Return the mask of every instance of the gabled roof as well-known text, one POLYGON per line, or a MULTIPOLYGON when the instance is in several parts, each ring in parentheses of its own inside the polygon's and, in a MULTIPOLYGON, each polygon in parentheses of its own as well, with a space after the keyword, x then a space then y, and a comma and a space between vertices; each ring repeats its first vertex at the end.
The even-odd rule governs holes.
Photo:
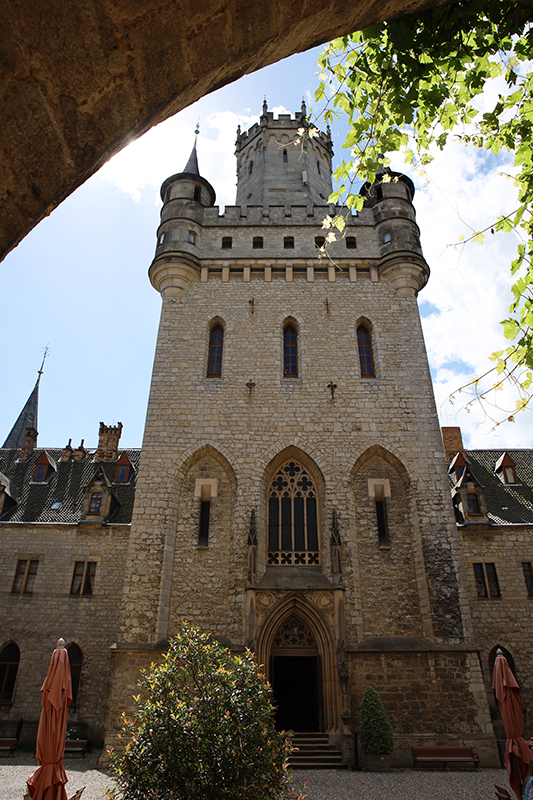
POLYGON ((494 524, 533 524, 533 450, 464 450, 468 465, 458 482, 454 470, 449 471, 449 477, 452 490, 461 486, 467 473, 471 474, 474 482, 483 488, 486 502, 488 520, 494 524), (504 484, 496 472, 495 467, 506 453, 514 463, 519 484, 504 484))
POLYGON ((136 479, 141 452, 140 448, 123 450, 119 450, 118 455, 126 454, 134 467, 130 482, 126 484, 114 484, 116 465, 116 461, 94 462, 96 448, 88 449, 86 458, 80 461, 70 460, 61 461, 62 449, 52 448, 47 449, 37 448, 25 462, 18 461, 20 449, 2 448, 0 452, 0 472, 4 474, 19 495, 17 504, 0 517, 0 522, 78 523, 81 518, 85 490, 100 469, 108 484, 113 484, 113 492, 121 506, 109 522, 116 523, 131 523, 136 479), (44 452, 56 462, 56 471, 46 483, 32 483, 36 462, 44 452))

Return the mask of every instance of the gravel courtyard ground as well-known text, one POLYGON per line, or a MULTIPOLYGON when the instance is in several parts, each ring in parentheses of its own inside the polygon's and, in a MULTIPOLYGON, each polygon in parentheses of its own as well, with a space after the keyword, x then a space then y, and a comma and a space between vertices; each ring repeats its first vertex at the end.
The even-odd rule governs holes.
MULTIPOLYGON (((403 800, 494 800, 494 782, 509 789, 506 771, 491 769, 475 771, 416 771, 404 769, 381 775, 373 773, 341 771, 298 771, 294 773, 296 784, 304 784, 308 800, 383 800, 388 797, 403 800)), ((97 753, 84 758, 66 758, 65 765, 68 777, 67 793, 70 798, 78 788, 86 786, 82 800, 102 800, 104 790, 112 781, 110 776, 96 768, 97 753)), ((37 766, 35 758, 28 754, 17 754, 11 758, 4 756, 0 757, 0 800, 23 800, 26 780, 37 766)))

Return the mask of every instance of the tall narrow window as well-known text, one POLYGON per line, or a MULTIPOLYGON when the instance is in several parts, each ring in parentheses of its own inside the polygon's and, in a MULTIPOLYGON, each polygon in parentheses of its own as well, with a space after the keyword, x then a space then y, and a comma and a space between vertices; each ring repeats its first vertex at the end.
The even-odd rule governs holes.
POLYGON ((89 596, 93 594, 94 583, 96 567, 96 562, 76 562, 75 564, 70 594, 78 596, 82 595, 89 596))
POLYGON ((220 377, 221 375, 222 358, 223 350, 223 338, 224 334, 223 329, 220 325, 217 325, 212 328, 210 336, 208 365, 207 376, 210 377, 220 377))
POLYGON ((283 162, 286 163, 287 163, 288 159, 287 151, 285 148, 283 151, 283 162))
POLYGON ((473 567, 476 584, 477 594, 479 598, 497 598, 501 597, 495 565, 494 563, 474 563, 473 567))
POLYGON ((202 547, 207 547, 209 536, 209 527, 211 500, 201 500, 200 505, 200 513, 199 528, 198 545, 202 547))
POLYGON ((533 571, 531 562, 522 562, 522 568, 527 591, 528 596, 533 598, 533 571))
POLYGON ((0 654, 0 705, 6 705, 11 703, 20 659, 20 651, 17 645, 12 642, 5 647, 0 654))
POLYGON ((321 168, 320 163, 317 159, 317 168, 318 174, 321 174, 321 168))
POLYGON ((81 676, 83 657, 81 649, 75 643, 71 643, 66 649, 69 657, 71 675, 72 695, 72 700, 73 704, 77 704, 81 676))
POLYGON ((385 497, 385 487, 383 484, 375 483, 374 490, 377 523, 378 535, 378 542, 380 547, 389 547, 389 539, 387 521, 385 497))
POLYGON ((19 560, 17 563, 17 568, 13 586, 12 593, 32 594, 34 584, 39 562, 38 560, 19 560))
POLYGON ((284 377, 297 377, 298 375, 297 337, 296 330, 292 325, 288 325, 284 330, 284 377))
POLYGON ((89 512, 92 513, 98 513, 100 510, 102 499, 102 492, 94 492, 91 494, 89 512))
POLYGON ((194 198, 193 196, 194 201, 199 202, 200 202, 201 198, 201 188, 198 186, 197 185, 194 189, 194 198))
POLYGON ((357 328, 357 335, 359 355, 361 374, 362 377, 375 377, 373 358, 371 338, 369 329, 366 326, 362 325, 357 328))
POLYGON ((282 566, 319 565, 318 520, 317 494, 313 479, 303 467, 294 461, 289 461, 280 468, 271 483, 268 494, 268 564, 282 566))
POLYGON ((466 495, 467 506, 469 514, 481 514, 480 509, 479 500, 476 492, 468 492, 466 495))

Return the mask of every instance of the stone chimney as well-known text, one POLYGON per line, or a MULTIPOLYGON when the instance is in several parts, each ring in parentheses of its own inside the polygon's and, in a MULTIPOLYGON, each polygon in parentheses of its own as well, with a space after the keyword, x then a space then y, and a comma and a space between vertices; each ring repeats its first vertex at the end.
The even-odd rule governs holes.
POLYGON ((464 449, 460 427, 441 427, 441 433, 445 454, 446 462, 451 462, 454 457, 458 452, 462 452, 464 449))
POLYGON ((99 443, 94 457, 96 461, 113 461, 117 459, 118 455, 118 446, 123 425, 120 421, 117 426, 107 426, 101 421, 99 429, 99 443))
POLYGON ((61 459, 63 461, 68 461, 73 459, 74 453, 73 449, 71 446, 71 439, 69 439, 67 446, 63 448, 61 459))
POLYGON ((84 439, 82 439, 80 444, 78 448, 74 451, 74 459, 75 461, 79 461, 84 460, 87 454, 87 452, 85 448, 84 447, 84 439))
POLYGON ((34 450, 37 439, 38 433, 36 429, 32 427, 28 427, 26 430, 24 442, 20 452, 19 459, 21 461, 26 461, 32 454, 34 450))

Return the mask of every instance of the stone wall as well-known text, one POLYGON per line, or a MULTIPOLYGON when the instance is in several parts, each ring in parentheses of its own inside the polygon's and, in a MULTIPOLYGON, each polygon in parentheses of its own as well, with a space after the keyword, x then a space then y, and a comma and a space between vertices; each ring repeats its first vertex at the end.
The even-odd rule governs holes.
POLYGON ((0 730, 11 731, 21 717, 25 722, 24 736, 34 734, 40 713, 40 689, 58 638, 63 637, 67 644, 76 643, 83 653, 83 664, 77 705, 69 710, 69 724, 77 723, 92 737, 102 736, 107 702, 111 657, 109 649, 116 639, 119 609, 129 530, 127 525, 30 525, 5 523, 1 526, 0 575, 1 596, 0 609, 0 649, 9 641, 14 641, 20 649, 20 661, 12 704, 8 707, 0 706, 0 730), (92 596, 75 596, 70 594, 74 567, 76 561, 91 561, 97 563, 92 596), (18 559, 40 560, 32 594, 12 594, 12 588, 18 559))
MULTIPOLYGON (((489 658, 497 646, 504 648, 513 657, 525 714, 525 730, 533 735, 533 677, 531 673, 531 664, 533 660, 533 597, 528 596, 521 563, 533 561, 532 532, 529 526, 472 524, 458 526, 459 537, 463 556, 476 642, 479 649, 488 703, 495 707, 489 658), (495 565, 501 597, 479 598, 474 577, 473 563, 491 563, 495 565)), ((502 733, 500 722, 496 721, 500 737, 502 733)))

